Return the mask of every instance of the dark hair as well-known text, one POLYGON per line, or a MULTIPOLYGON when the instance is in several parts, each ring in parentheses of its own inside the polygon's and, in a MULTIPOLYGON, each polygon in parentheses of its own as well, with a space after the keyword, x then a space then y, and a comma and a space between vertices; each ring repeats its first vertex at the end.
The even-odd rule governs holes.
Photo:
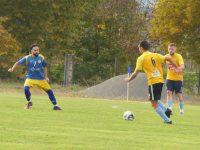
POLYGON ((139 45, 141 47, 145 50, 148 50, 150 48, 150 44, 146 41, 142 41, 139 45))
POLYGON ((174 43, 169 43, 168 46, 171 47, 176 47, 176 44, 174 43))
POLYGON ((35 43, 31 45, 30 50, 31 50, 35 47, 39 47, 39 45, 35 43))

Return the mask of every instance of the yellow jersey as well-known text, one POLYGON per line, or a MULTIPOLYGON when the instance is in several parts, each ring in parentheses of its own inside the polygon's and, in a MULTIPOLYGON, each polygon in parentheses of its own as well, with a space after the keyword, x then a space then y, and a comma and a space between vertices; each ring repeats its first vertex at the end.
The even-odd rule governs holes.
MULTIPOLYGON (((175 72, 175 67, 173 67, 169 62, 165 62, 167 63, 167 69, 168 67, 167 72, 167 79, 170 80, 174 80, 183 81, 183 73, 179 73, 175 72)), ((181 55, 177 53, 174 53, 174 55, 169 55, 171 54, 164 55, 171 58, 175 63, 178 68, 180 65, 184 65, 184 63, 183 59, 181 55)))
POLYGON ((158 83, 164 83, 163 72, 163 70, 162 65, 165 59, 165 56, 162 55, 157 53, 153 53, 148 51, 146 51, 139 57, 138 57, 136 65, 136 70, 142 70, 147 74, 148 84, 149 85, 155 84, 158 83))

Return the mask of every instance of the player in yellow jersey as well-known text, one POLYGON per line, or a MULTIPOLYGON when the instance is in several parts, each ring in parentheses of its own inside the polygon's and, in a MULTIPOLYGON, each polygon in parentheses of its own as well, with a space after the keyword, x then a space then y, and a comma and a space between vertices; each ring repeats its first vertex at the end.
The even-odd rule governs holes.
POLYGON ((184 62, 182 56, 180 54, 176 53, 176 45, 174 43, 170 43, 168 46, 168 52, 169 52, 166 56, 171 58, 175 63, 177 67, 177 69, 175 68, 168 62, 167 63, 168 68, 167 73, 167 79, 166 83, 167 91, 167 100, 169 108, 172 110, 172 96, 174 91, 179 100, 180 114, 181 116, 184 115, 184 104, 182 92, 183 75, 184 67, 184 62))
POLYGON ((128 82, 132 80, 137 76, 139 72, 143 70, 146 73, 148 81, 149 91, 149 99, 152 105, 155 110, 160 116, 164 121, 164 123, 171 124, 172 124, 172 122, 170 118, 171 112, 171 110, 165 107, 165 105, 160 101, 161 97, 161 94, 164 81, 163 74, 163 70, 162 65, 165 61, 169 61, 171 64, 175 65, 171 58, 163 56, 157 53, 153 53, 147 50, 150 48, 148 41, 142 41, 139 45, 139 50, 142 55, 137 59, 136 67, 134 71, 129 78, 125 78, 126 81, 128 82))

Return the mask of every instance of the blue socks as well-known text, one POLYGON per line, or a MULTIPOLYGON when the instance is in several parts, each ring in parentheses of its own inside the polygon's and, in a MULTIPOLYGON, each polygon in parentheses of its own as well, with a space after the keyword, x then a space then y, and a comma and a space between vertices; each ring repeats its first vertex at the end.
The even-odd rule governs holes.
MULTIPOLYGON (((180 101, 179 104, 180 110, 183 111, 184 109, 184 101, 180 101)), ((168 100, 168 103, 169 109, 173 110, 172 109, 172 100, 168 100)))
POLYGON ((162 119, 166 122, 170 122, 171 120, 167 117, 165 113, 159 105, 157 105, 159 106, 155 109, 158 114, 159 114, 161 118, 164 118, 162 119))
POLYGON ((168 104, 168 106, 171 110, 172 108, 172 100, 170 99, 167 100, 168 104))
POLYGON ((163 104, 161 100, 158 100, 158 106, 160 106, 164 112, 167 110, 167 109, 164 104, 163 104))
MULTIPOLYGON (((56 99, 52 90, 49 90, 45 92, 48 94, 49 98, 51 101, 53 105, 57 105, 56 99)), ((27 100, 28 101, 32 100, 31 99, 30 87, 28 86, 24 86, 24 90, 25 96, 27 100)))
POLYGON ((52 90, 49 90, 45 92, 48 94, 49 98, 51 101, 53 105, 57 105, 56 99, 52 90))
POLYGON ((184 101, 180 101, 179 106, 181 111, 182 110, 183 112, 184 108, 184 101))
POLYGON ((24 86, 24 90, 25 96, 28 102, 29 100, 30 102, 31 97, 30 88, 29 86, 24 86))

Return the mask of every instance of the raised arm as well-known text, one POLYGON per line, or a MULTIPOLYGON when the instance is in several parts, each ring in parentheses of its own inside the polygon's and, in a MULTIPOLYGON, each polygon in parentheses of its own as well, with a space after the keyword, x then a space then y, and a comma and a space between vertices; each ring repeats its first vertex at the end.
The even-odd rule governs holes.
POLYGON ((18 66, 19 66, 17 61, 13 66, 14 67, 9 68, 8 71, 11 72, 15 71, 18 66))

